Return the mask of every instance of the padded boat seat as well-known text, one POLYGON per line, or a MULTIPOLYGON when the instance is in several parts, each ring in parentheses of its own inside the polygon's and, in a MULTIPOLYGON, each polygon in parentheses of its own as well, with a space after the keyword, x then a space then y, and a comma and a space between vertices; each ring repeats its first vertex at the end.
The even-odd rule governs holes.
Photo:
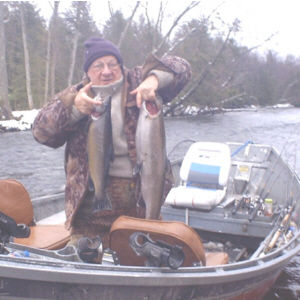
POLYGON ((192 266, 194 262, 202 262, 202 265, 212 266, 224 264, 228 263, 228 257, 227 253, 220 252, 212 253, 205 253, 201 239, 196 231, 192 228, 181 222, 154 220, 148 220, 129 217, 125 216, 121 216, 113 223, 110 232, 110 249, 115 250, 120 261, 121 265, 130 265, 141 266, 145 265, 145 258, 137 256, 131 248, 129 244, 129 238, 132 233, 139 232, 148 233, 153 240, 160 240, 172 245, 176 245, 181 246, 185 255, 185 260, 182 266, 192 266))
POLYGON ((70 236, 69 231, 66 230, 63 225, 37 225, 35 226, 30 226, 31 233, 28 238, 14 238, 14 243, 20 244, 31 247, 43 249, 53 249, 51 250, 63 248, 69 240, 70 236))
POLYGON ((7 179, 5 180, 0 180, 0 211, 14 219, 17 224, 25 224, 29 226, 31 231, 29 238, 14 238, 14 242, 20 244, 32 247, 52 250, 64 247, 70 239, 70 233, 65 228, 63 224, 57 225, 34 225, 34 215, 32 203, 29 195, 24 186, 18 181, 11 179, 7 179))
POLYGON ((177 187, 172 188, 166 198, 165 204, 182 207, 188 207, 206 210, 210 210, 220 203, 226 195, 227 185, 231 164, 231 160, 230 149, 228 145, 223 143, 203 142, 198 142, 191 145, 184 158, 180 170, 181 185, 177 187))

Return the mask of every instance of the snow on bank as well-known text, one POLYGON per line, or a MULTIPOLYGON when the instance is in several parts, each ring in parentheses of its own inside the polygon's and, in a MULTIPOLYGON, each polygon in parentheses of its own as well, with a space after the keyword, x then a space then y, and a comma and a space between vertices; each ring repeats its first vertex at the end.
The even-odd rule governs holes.
POLYGON ((2 128, 5 131, 18 131, 27 130, 31 129, 32 124, 35 118, 39 111, 40 110, 35 109, 34 110, 20 111, 14 111, 13 114, 18 120, 10 120, 0 121, 0 133, 2 128))
MULTIPOLYGON (((14 120, 0 121, 0 132, 11 131, 18 131, 27 130, 31 129, 33 122, 39 111, 37 108, 32 110, 20 111, 14 111, 13 114, 18 120, 14 120)), ((208 108, 201 109, 195 106, 188 106, 183 109, 183 115, 188 116, 193 116, 198 115, 205 112, 208 108)), ((246 109, 253 110, 257 110, 258 107, 252 106, 247 108, 233 109, 222 109, 223 112, 230 111, 235 111, 248 110, 246 109)), ((291 108, 294 106, 290 104, 278 104, 269 108, 279 108, 277 109, 291 108)), ((209 111, 211 112, 215 110, 220 112, 220 109, 216 108, 209 108, 209 111)))

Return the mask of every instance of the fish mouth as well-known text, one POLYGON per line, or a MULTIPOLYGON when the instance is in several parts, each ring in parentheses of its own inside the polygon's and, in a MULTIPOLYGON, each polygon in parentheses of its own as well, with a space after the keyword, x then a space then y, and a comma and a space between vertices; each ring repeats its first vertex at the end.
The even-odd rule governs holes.
POLYGON ((148 117, 153 118, 155 118, 160 115, 160 114, 162 110, 162 106, 160 102, 156 100, 144 100, 142 104, 143 109, 146 111, 148 117))
POLYGON ((99 119, 101 117, 102 113, 95 111, 94 110, 91 114, 91 117, 93 121, 95 121, 99 119))

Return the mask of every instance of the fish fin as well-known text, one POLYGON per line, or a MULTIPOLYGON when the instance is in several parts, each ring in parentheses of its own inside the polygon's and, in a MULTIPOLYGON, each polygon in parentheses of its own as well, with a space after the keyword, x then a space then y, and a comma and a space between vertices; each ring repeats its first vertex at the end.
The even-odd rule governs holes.
POLYGON ((143 195, 141 195, 138 200, 137 202, 137 206, 140 207, 145 208, 146 206, 146 204, 142 196, 143 195))
POLYGON ((134 177, 141 173, 142 167, 143 164, 141 163, 136 163, 135 167, 133 169, 133 175, 134 177))
POLYGON ((111 202, 108 196, 106 194, 103 199, 97 199, 95 195, 94 200, 92 208, 92 213, 95 213, 99 211, 108 210, 112 210, 112 207, 111 202))
POLYGON ((88 190, 92 192, 96 191, 95 190, 95 188, 92 180, 91 177, 89 177, 88 182, 88 190))

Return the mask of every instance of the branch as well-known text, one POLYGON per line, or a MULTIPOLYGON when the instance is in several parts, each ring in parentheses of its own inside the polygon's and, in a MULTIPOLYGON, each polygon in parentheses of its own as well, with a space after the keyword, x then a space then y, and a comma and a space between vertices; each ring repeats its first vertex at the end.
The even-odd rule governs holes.
POLYGON ((166 54, 168 54, 172 52, 181 44, 189 37, 197 31, 197 29, 195 28, 191 28, 187 34, 178 39, 177 39, 176 43, 172 44, 174 45, 170 47, 166 52, 166 54))
POLYGON ((117 45, 118 48, 120 48, 124 39, 131 24, 134 16, 136 12, 139 5, 140 5, 140 1, 137 1, 136 4, 135 8, 134 8, 130 18, 129 18, 123 31, 121 34, 119 41, 117 45))
POLYGON ((174 110, 174 106, 178 106, 184 103, 185 100, 193 95, 198 87, 202 84, 208 75, 211 69, 216 63, 225 49, 228 41, 232 32, 234 29, 234 24, 229 30, 225 40, 222 45, 222 46, 215 57, 214 58, 212 62, 209 62, 204 70, 198 77, 191 85, 191 87, 182 97, 173 99, 175 100, 168 108, 164 113, 165 115, 174 110))
POLYGON ((220 101, 220 105, 221 103, 222 105, 226 103, 234 100, 240 97, 246 96, 248 94, 244 93, 239 93, 241 94, 238 94, 228 98, 226 98, 220 101))
POLYGON ((287 95, 291 88, 295 86, 295 85, 299 83, 299 79, 297 78, 295 79, 287 85, 287 86, 284 90, 280 98, 280 100, 285 100, 287 97, 287 95))
POLYGON ((222 86, 223 88, 227 88, 229 84, 229 83, 233 81, 235 77, 237 65, 238 67, 240 63, 245 62, 241 60, 243 57, 251 52, 256 49, 262 46, 263 44, 263 43, 267 42, 273 38, 274 34, 273 34, 268 37, 262 42, 261 43, 254 46, 250 48, 248 48, 240 54, 239 58, 235 61, 235 63, 232 67, 231 69, 233 70, 229 76, 228 75, 228 79, 222 86))
POLYGON ((200 1, 192 1, 192 3, 176 18, 166 35, 164 37, 160 44, 157 48, 153 50, 153 53, 156 54, 160 51, 164 44, 171 34, 173 30, 178 24, 181 18, 189 11, 195 7, 200 4, 200 1))
POLYGON ((114 14, 113 7, 112 9, 111 1, 109 1, 107 2, 110 15, 111 18, 114 14))
MULTIPOLYGON (((167 54, 171 53, 176 48, 189 37, 196 32, 197 29, 195 28, 191 28, 187 34, 181 38, 177 40, 177 42, 170 47, 166 53, 167 54)), ((218 9, 219 7, 225 3, 225 1, 222 2, 214 8, 211 12, 207 17, 202 20, 207 24, 209 20, 212 16, 218 9)))

